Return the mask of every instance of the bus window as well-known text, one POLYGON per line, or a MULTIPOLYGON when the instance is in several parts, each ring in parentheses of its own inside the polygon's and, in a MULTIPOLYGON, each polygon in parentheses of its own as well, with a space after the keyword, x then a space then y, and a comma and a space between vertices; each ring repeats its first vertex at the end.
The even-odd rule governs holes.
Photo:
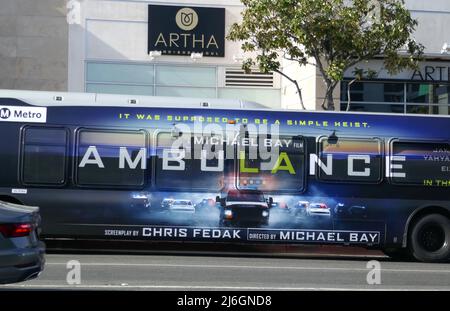
POLYGON ((147 168, 146 136, 144 132, 140 131, 117 131, 91 130, 83 129, 78 131, 77 150, 77 159, 76 178, 77 184, 84 186, 104 186, 127 187, 142 187, 145 183, 145 179, 147 168))
POLYGON ((159 189, 178 190, 200 190, 219 191, 223 186, 225 152, 222 140, 219 136, 212 137, 182 133, 180 137, 174 137, 172 133, 165 132, 161 132, 157 134, 156 184, 159 189), (177 145, 177 141, 182 143, 177 145))
POLYGON ((417 142, 395 141, 392 145, 391 159, 390 164, 390 172, 392 183, 403 184, 433 186, 448 186, 450 182, 450 146, 448 143, 436 142, 417 142))
POLYGON ((67 130, 61 128, 33 127, 25 127, 23 138, 22 161, 22 170, 21 174, 22 180, 25 184, 46 184, 61 185, 65 183, 66 179, 67 135, 67 130))
POLYGON ((295 193, 304 191, 304 180, 306 167, 305 162, 304 141, 302 137, 284 136, 274 137, 261 135, 261 136, 254 135, 247 137, 240 136, 237 155, 237 187, 242 190, 247 189, 253 189, 268 192, 280 192, 295 193))
POLYGON ((377 183, 382 180, 382 158, 383 150, 381 140, 374 138, 356 138, 338 137, 337 141, 333 142, 329 141, 328 137, 324 137, 319 140, 319 153, 320 167, 317 168, 317 175, 319 180, 335 182, 356 182, 377 183))

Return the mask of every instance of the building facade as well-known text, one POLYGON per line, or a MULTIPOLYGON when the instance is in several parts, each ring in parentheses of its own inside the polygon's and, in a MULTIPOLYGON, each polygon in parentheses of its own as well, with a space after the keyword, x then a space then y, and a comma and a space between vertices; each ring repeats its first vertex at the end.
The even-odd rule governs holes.
MULTIPOLYGON (((250 73, 243 72, 241 68, 242 60, 251 55, 242 53, 239 43, 225 40, 230 26, 241 19, 240 14, 244 7, 239 0, 39 0, 0 0, 0 88, 110 93, 138 95, 173 96, 211 98, 232 98, 258 102, 270 108, 300 109, 299 97, 293 84, 277 74, 262 74, 256 69, 250 73)), ((420 24, 413 38, 425 46, 425 59, 417 71, 404 71, 391 77, 383 68, 381 60, 377 59, 356 66, 360 68, 370 68, 378 72, 375 80, 355 82, 350 89, 350 110, 363 111, 406 113, 449 114, 450 70, 450 49, 442 49, 447 42, 450 47, 450 37, 446 31, 450 25, 450 0, 406 0, 407 7, 420 24)), ((281 64, 284 73, 296 77, 300 84, 304 103, 307 109, 313 110, 320 109, 325 95, 325 87, 316 67, 308 66, 300 68, 295 64, 286 61, 281 64)), ((353 79, 353 69, 348 69, 344 79, 334 94, 337 109, 346 111, 348 102, 348 82, 353 79)))
POLYGON ((185 1, 169 2, 161 0, 157 1, 81 1, 81 17, 79 22, 69 26, 69 91, 78 91, 167 96, 176 96, 210 98, 234 98, 258 102, 270 108, 281 108, 280 76, 272 74, 261 74, 257 70, 247 75, 241 68, 242 54, 239 43, 227 41, 225 37, 231 25, 239 20, 242 6, 238 0, 211 1, 185 1), (185 26, 177 16, 185 18, 185 26))
POLYGON ((68 25, 66 21, 66 0, 0 0, 0 88, 7 89, 23 89, 57 91, 67 90, 68 68, 68 25))

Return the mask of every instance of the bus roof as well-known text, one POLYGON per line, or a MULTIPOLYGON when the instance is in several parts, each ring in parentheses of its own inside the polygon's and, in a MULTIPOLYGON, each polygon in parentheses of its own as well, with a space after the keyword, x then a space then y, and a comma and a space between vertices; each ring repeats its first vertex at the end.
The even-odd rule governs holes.
POLYGON ((0 89, 0 98, 7 98, 19 100, 28 104, 36 106, 54 107, 63 106, 109 107, 172 108, 184 108, 193 109, 197 108, 214 109, 250 110, 297 112, 318 113, 333 114, 337 113, 342 114, 371 115, 384 115, 390 117, 419 117, 450 118, 450 115, 411 114, 389 113, 377 112, 343 111, 300 110, 296 109, 274 109, 255 102, 235 99, 211 98, 175 97, 163 96, 153 96, 131 95, 94 93, 71 92, 62 92, 19 90, 0 89))
POLYGON ((267 109, 268 107, 255 102, 232 99, 206 98, 175 97, 157 96, 125 95, 92 93, 70 92, 53 92, 39 91, 17 90, 0 90, 0 98, 12 98, 17 99, 32 105, 41 106, 101 106, 136 107, 151 107, 186 108, 223 108, 240 109, 244 108, 257 109, 267 109))

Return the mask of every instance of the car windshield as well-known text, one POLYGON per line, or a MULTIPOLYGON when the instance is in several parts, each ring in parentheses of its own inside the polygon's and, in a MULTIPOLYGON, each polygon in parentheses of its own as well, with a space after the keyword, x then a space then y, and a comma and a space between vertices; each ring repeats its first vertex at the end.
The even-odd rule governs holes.
POLYGON ((230 201, 244 201, 261 202, 265 202, 264 195, 260 192, 256 192, 236 191, 230 191, 227 196, 227 200, 230 201))

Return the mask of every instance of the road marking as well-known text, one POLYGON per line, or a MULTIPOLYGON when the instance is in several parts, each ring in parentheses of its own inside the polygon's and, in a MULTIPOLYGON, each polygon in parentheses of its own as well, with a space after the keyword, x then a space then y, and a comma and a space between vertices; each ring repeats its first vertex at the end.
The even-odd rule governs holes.
MULTIPOLYGON (((328 267, 312 267, 290 266, 259 266, 237 265, 197 265, 175 264, 169 264, 157 263, 153 264, 149 263, 84 263, 81 261, 81 266, 112 266, 123 267, 125 266, 136 267, 140 266, 145 267, 157 267, 180 268, 197 268, 204 269, 202 268, 223 269, 256 269, 279 270, 315 270, 322 271, 326 270, 332 271, 367 272, 368 268, 350 268, 328 267)), ((439 270, 431 269, 433 270, 399 269, 388 269, 382 269, 382 272, 416 273, 450 273, 450 270, 439 270)), ((65 265, 68 263, 62 262, 47 262, 46 265, 65 265)))
MULTIPOLYGON (((412 290, 405 288, 382 288, 378 287, 362 288, 353 288, 349 287, 345 288, 333 287, 271 287, 243 286, 223 286, 201 285, 196 286, 194 285, 183 286, 179 285, 128 285, 124 286, 120 285, 64 285, 66 284, 58 285, 45 285, 41 284, 25 285, 17 285, 11 284, 9 285, 0 285, 0 288, 11 288, 18 289, 22 288, 27 289, 27 288, 56 289, 60 288, 77 290, 84 289, 173 289, 196 290, 264 290, 271 291, 269 290, 292 291, 302 290, 309 291, 350 291, 348 290, 357 291, 407 291, 412 290)), ((421 291, 439 291, 443 289, 414 288, 414 290, 421 291)))

